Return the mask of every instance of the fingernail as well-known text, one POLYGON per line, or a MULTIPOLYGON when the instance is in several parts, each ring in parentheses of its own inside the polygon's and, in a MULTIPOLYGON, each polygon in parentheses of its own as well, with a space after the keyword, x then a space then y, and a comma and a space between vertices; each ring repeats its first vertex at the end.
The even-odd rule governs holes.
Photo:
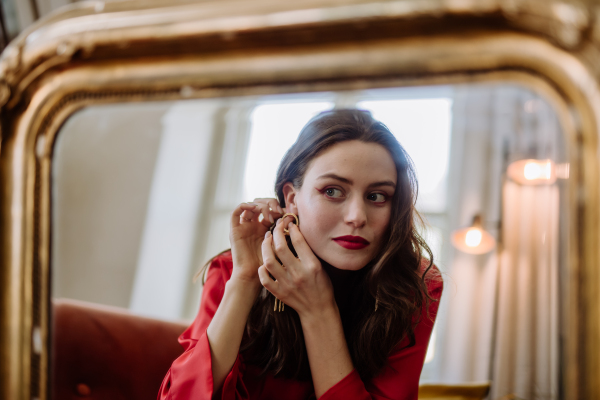
POLYGON ((281 223, 281 219, 278 219, 276 224, 277 226, 281 223))
POLYGON ((274 222, 274 220, 272 215, 269 215, 269 220, 271 223, 272 225, 274 222))
POLYGON ((292 228, 292 226, 296 225, 292 222, 289 222, 288 225, 288 230, 292 228))
POLYGON ((257 206, 258 204, 250 202, 247 203, 248 205, 257 206))
POLYGON ((269 238, 270 234, 271 235, 270 231, 267 231, 265 234, 265 239, 269 238))

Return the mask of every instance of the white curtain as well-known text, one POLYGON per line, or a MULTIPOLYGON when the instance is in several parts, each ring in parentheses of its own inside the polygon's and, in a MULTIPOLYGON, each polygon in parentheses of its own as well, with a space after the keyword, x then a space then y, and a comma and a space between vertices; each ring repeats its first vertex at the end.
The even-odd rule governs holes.
POLYGON ((499 271, 499 286, 492 395, 493 399, 508 395, 526 399, 556 399, 558 394, 558 306, 559 214, 559 192, 557 186, 521 186, 508 181, 504 186, 503 227, 503 248, 499 271))

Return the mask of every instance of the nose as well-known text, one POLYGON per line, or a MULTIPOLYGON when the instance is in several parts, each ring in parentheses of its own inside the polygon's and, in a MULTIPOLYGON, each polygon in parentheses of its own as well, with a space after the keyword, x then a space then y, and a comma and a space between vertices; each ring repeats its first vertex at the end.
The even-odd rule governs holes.
POLYGON ((365 202, 362 198, 357 197, 348 202, 345 214, 345 223, 351 225, 352 225, 356 228, 360 228, 366 225, 367 219, 367 206, 365 202))

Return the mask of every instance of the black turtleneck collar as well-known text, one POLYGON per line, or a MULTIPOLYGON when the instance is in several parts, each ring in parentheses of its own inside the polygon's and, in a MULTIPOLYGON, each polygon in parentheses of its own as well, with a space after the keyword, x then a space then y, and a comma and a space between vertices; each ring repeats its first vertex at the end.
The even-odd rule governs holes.
POLYGON ((357 305, 354 303, 361 298, 359 294, 363 289, 362 285, 368 269, 366 266, 356 271, 339 269, 321 260, 323 268, 330 278, 333 287, 335 299, 343 321, 355 311, 357 305))

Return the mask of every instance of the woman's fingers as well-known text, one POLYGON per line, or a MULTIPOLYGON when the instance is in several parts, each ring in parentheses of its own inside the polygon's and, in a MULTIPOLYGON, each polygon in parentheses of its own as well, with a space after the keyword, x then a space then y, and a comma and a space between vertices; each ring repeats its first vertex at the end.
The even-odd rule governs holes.
POLYGON ((254 221, 262 223, 267 228, 271 226, 274 222, 274 218, 272 214, 274 213, 278 215, 278 211, 273 212, 270 207, 272 207, 266 202, 259 203, 242 203, 236 208, 232 214, 232 218, 231 223, 234 228, 244 221, 254 221), (262 214, 262 220, 259 218, 262 214))
POLYGON ((275 212, 279 215, 283 215, 284 212, 279 203, 276 199, 269 199, 268 203, 271 209, 275 214, 275 212))
POLYGON ((263 265, 258 268, 258 273, 259 279, 262 285, 270 292, 274 294, 278 292, 278 287, 279 283, 278 282, 273 280, 269 274, 269 272, 265 266, 266 265, 263 265))
POLYGON ((274 220, 283 214, 283 209, 279 205, 278 201, 273 198, 257 198, 252 201, 260 206, 263 217, 262 222, 265 226, 269 227, 273 224, 274 220))
POLYGON ((277 280, 283 278, 285 274, 285 269, 279 262, 273 250, 273 237, 270 232, 267 232, 261 246, 262 256, 263 260, 263 264, 271 275, 277 280))
POLYGON ((240 225, 242 219, 247 221, 251 221, 256 215, 255 209, 256 210, 258 204, 251 203, 241 203, 233 212, 231 218, 231 223, 232 227, 236 227, 240 225))
POLYGON ((258 204, 258 208, 263 217, 261 223, 268 228, 274 223, 274 218, 272 214, 268 204, 258 204))
POLYGON ((301 261, 312 262, 318 262, 317 258, 303 236, 298 227, 294 223, 289 223, 288 228, 290 237, 295 250, 298 255, 298 257, 301 261))
POLYGON ((271 198, 257 198, 252 202, 260 204, 263 203, 268 205, 273 214, 279 215, 283 215, 283 209, 281 208, 277 199, 271 198))
MULTIPOLYGON (((294 268, 298 260, 291 251, 288 246, 283 229, 284 225, 283 223, 283 219, 279 219, 273 231, 273 248, 277 256, 286 267, 294 268)), ((285 220, 289 220, 286 217, 285 220)))

